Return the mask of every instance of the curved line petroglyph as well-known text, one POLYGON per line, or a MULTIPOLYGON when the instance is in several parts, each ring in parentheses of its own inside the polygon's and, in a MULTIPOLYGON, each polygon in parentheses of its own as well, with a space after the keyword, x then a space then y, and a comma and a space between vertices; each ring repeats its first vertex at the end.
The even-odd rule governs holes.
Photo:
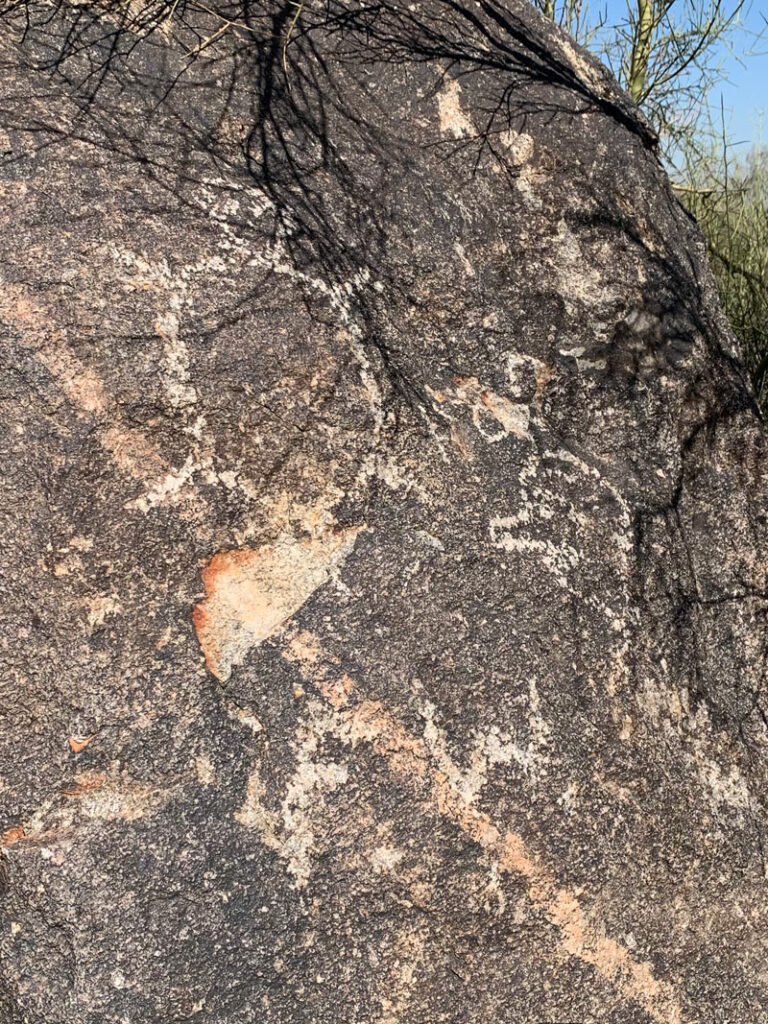
POLYGON ((657 979, 648 963, 636 960, 625 946, 606 936, 599 922, 589 917, 573 893, 560 885, 550 871, 515 831, 499 829, 487 814, 479 810, 442 769, 434 765, 428 742, 413 735, 379 702, 364 698, 348 675, 340 673, 333 659, 323 652, 319 640, 309 633, 295 633, 285 643, 283 655, 298 667, 305 681, 316 688, 336 713, 336 737, 354 747, 366 742, 385 760, 394 776, 408 786, 426 786, 433 806, 481 847, 496 873, 516 875, 524 880, 530 899, 559 931, 562 951, 593 967, 623 998, 637 1003, 659 1024, 682 1024, 684 1017, 671 984, 657 979))

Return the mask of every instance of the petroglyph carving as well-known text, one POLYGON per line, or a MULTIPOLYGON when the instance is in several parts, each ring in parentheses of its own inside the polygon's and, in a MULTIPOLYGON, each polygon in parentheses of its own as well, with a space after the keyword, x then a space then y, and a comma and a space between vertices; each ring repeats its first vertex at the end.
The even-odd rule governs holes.
POLYGON ((221 682, 226 682, 233 668, 241 663, 251 649, 276 633, 320 586, 327 582, 333 569, 350 554, 360 529, 355 527, 303 540, 286 538, 274 545, 256 549, 247 548, 219 553, 208 563, 202 574, 207 598, 194 608, 193 620, 208 668, 221 682))

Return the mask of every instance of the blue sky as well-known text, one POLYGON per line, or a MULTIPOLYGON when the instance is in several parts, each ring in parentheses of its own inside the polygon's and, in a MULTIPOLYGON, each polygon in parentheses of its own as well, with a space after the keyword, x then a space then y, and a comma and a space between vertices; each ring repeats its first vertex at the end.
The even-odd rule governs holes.
POLYGON ((711 104, 719 113, 721 93, 733 141, 755 140, 761 132, 763 142, 768 144, 768 32, 764 18, 768 21, 768 0, 759 0, 753 3, 744 20, 746 28, 756 32, 763 28, 765 38, 757 43, 742 33, 735 40, 735 49, 740 44, 754 47, 760 55, 745 58, 742 64, 729 53, 723 55, 728 72, 728 80, 712 91, 711 104))
MULTIPOLYGON (((743 31, 736 31, 732 37, 733 53, 723 47, 719 55, 727 78, 711 91, 710 104, 715 122, 720 123, 721 96, 731 139, 735 142, 751 143, 761 136, 764 143, 768 145, 768 28, 765 21, 768 17, 768 0, 747 0, 747 6, 742 15, 743 31), (739 54, 755 49, 760 55, 739 59, 739 54), (763 30, 764 40, 756 42, 754 35, 763 30)), ((609 25, 619 22, 626 16, 627 0, 585 0, 585 5, 594 10, 606 10, 609 25)), ((726 10, 732 10, 737 0, 724 0, 726 10)), ((683 6, 684 0, 676 0, 676 5, 683 6)))

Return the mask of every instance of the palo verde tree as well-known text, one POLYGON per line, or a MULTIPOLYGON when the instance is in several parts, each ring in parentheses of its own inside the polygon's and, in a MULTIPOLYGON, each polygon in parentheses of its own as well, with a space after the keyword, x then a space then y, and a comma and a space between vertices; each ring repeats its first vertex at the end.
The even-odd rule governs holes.
POLYGON ((559 24, 599 56, 609 67, 621 85, 641 108, 659 136, 663 154, 672 168, 679 166, 683 150, 699 144, 707 130, 708 100, 713 87, 726 76, 722 53, 739 43, 745 57, 753 44, 743 26, 746 0, 628 0, 624 12, 616 19, 609 19, 607 8, 590 7, 589 0, 532 0, 546 16, 559 24))

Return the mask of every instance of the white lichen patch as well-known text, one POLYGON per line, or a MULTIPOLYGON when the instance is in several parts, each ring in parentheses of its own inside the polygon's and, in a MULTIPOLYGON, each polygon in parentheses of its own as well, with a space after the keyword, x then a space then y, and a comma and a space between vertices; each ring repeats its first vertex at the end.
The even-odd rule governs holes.
POLYGON ((329 580, 333 569, 347 558, 361 529, 357 527, 334 532, 328 531, 320 537, 299 540, 287 535, 273 545, 255 549, 244 548, 218 553, 209 563, 202 573, 206 599, 194 608, 193 620, 208 669, 222 682, 228 679, 234 666, 241 664, 250 650, 277 632, 301 607, 315 591, 329 580))
POLYGON ((568 815, 572 815, 576 809, 580 787, 578 783, 571 781, 557 800, 557 804, 564 809, 568 815))

